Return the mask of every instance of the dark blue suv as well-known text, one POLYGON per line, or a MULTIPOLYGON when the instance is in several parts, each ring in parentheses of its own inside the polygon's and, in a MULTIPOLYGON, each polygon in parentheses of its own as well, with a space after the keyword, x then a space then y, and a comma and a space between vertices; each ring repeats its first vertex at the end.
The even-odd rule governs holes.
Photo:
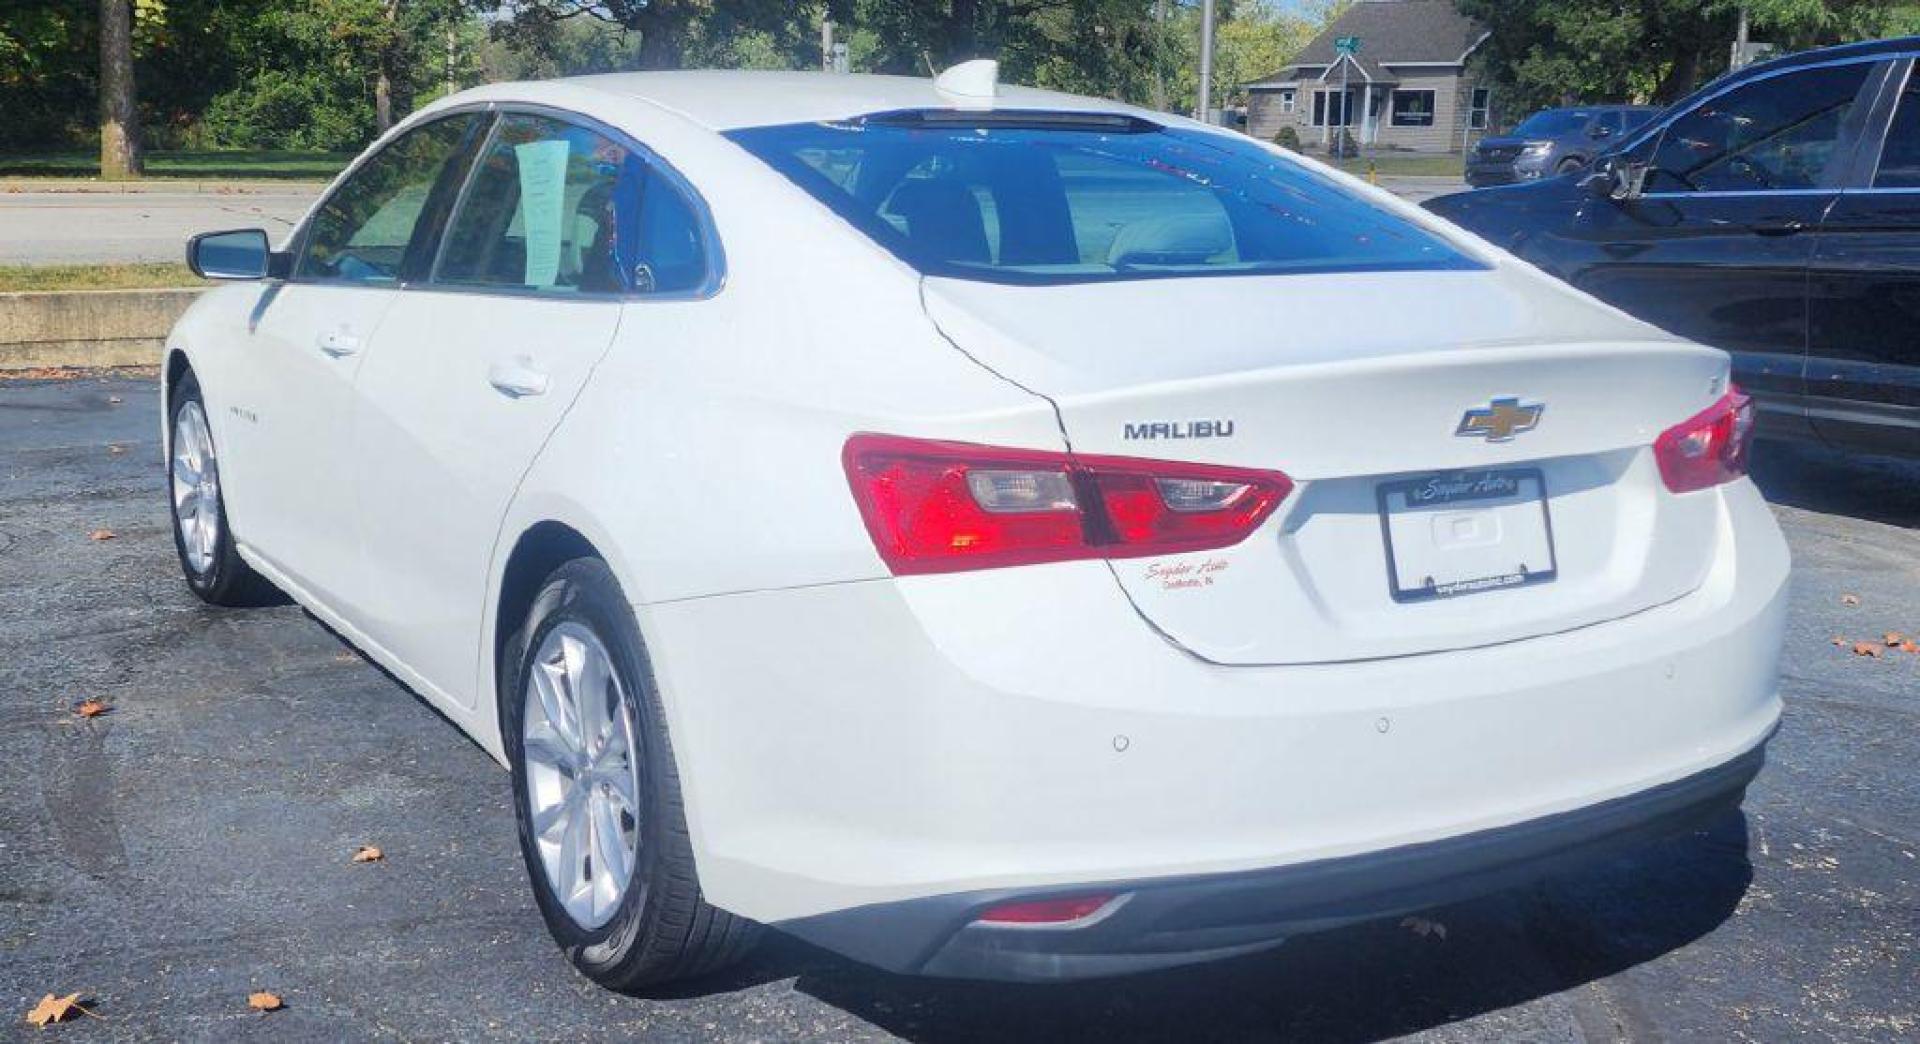
POLYGON ((1523 121, 1508 134, 1485 137, 1466 156, 1465 179, 1471 187, 1513 183, 1573 172, 1587 167, 1593 159, 1660 112, 1653 106, 1603 105, 1541 110, 1523 121))

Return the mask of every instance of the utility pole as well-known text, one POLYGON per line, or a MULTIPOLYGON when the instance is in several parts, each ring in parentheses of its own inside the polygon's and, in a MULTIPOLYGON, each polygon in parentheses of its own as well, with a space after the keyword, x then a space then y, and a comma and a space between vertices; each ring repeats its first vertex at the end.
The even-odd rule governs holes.
POLYGON ((1216 0, 1203 0, 1201 18, 1201 37, 1199 61, 1199 82, 1197 92, 1197 106, 1196 117, 1203 122, 1211 123, 1211 109, 1215 38, 1216 0))
POLYGON ((831 18, 823 16, 821 27, 821 37, 822 71, 833 72, 835 68, 834 24, 831 18))

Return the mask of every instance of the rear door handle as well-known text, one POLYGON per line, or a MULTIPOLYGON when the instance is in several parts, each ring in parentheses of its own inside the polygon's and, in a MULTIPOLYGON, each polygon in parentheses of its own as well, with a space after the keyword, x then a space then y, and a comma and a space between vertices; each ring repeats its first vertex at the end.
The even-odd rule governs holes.
POLYGON ((1792 218, 1769 218, 1761 220, 1750 226, 1752 232, 1760 236, 1779 237, 1789 236, 1799 233, 1807 227, 1805 222, 1792 218))
POLYGON ((500 392, 512 398, 542 395, 548 390, 550 383, 548 375, 523 363, 503 363, 494 365, 489 369, 488 382, 500 392))
POLYGON ((360 350, 360 341, 358 337, 344 331, 333 331, 320 334, 317 339, 317 345, 327 355, 334 358, 340 358, 354 355, 360 350))

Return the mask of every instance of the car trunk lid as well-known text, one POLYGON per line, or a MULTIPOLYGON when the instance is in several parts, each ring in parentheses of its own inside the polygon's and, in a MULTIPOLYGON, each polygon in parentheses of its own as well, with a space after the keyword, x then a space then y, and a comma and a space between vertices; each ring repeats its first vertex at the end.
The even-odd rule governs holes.
POLYGON ((1035 288, 929 278, 923 293, 929 315, 957 347, 996 372, 1053 400, 1073 452, 1281 470, 1299 485, 1277 515, 1249 540, 1224 550, 1112 562, 1117 580, 1145 618, 1167 637, 1203 658, 1230 664, 1306 663, 1405 655, 1508 641, 1614 619, 1679 597, 1703 581, 1718 522, 1716 498, 1667 494, 1649 448, 1661 430, 1694 414, 1724 391, 1728 363, 1723 353, 1681 342, 1508 262, 1491 271, 1345 274, 1126 281, 1035 288))

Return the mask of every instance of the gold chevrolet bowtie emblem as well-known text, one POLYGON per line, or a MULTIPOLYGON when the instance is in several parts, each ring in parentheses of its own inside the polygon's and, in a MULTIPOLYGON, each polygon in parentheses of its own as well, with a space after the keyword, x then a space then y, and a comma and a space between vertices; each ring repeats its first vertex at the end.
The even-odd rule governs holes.
POLYGON ((1537 427, 1544 409, 1544 404, 1522 404, 1516 397, 1495 398, 1489 406, 1471 409, 1465 413, 1456 431, 1456 436, 1485 438, 1489 442, 1498 443, 1511 441, 1515 435, 1529 431, 1537 427))

